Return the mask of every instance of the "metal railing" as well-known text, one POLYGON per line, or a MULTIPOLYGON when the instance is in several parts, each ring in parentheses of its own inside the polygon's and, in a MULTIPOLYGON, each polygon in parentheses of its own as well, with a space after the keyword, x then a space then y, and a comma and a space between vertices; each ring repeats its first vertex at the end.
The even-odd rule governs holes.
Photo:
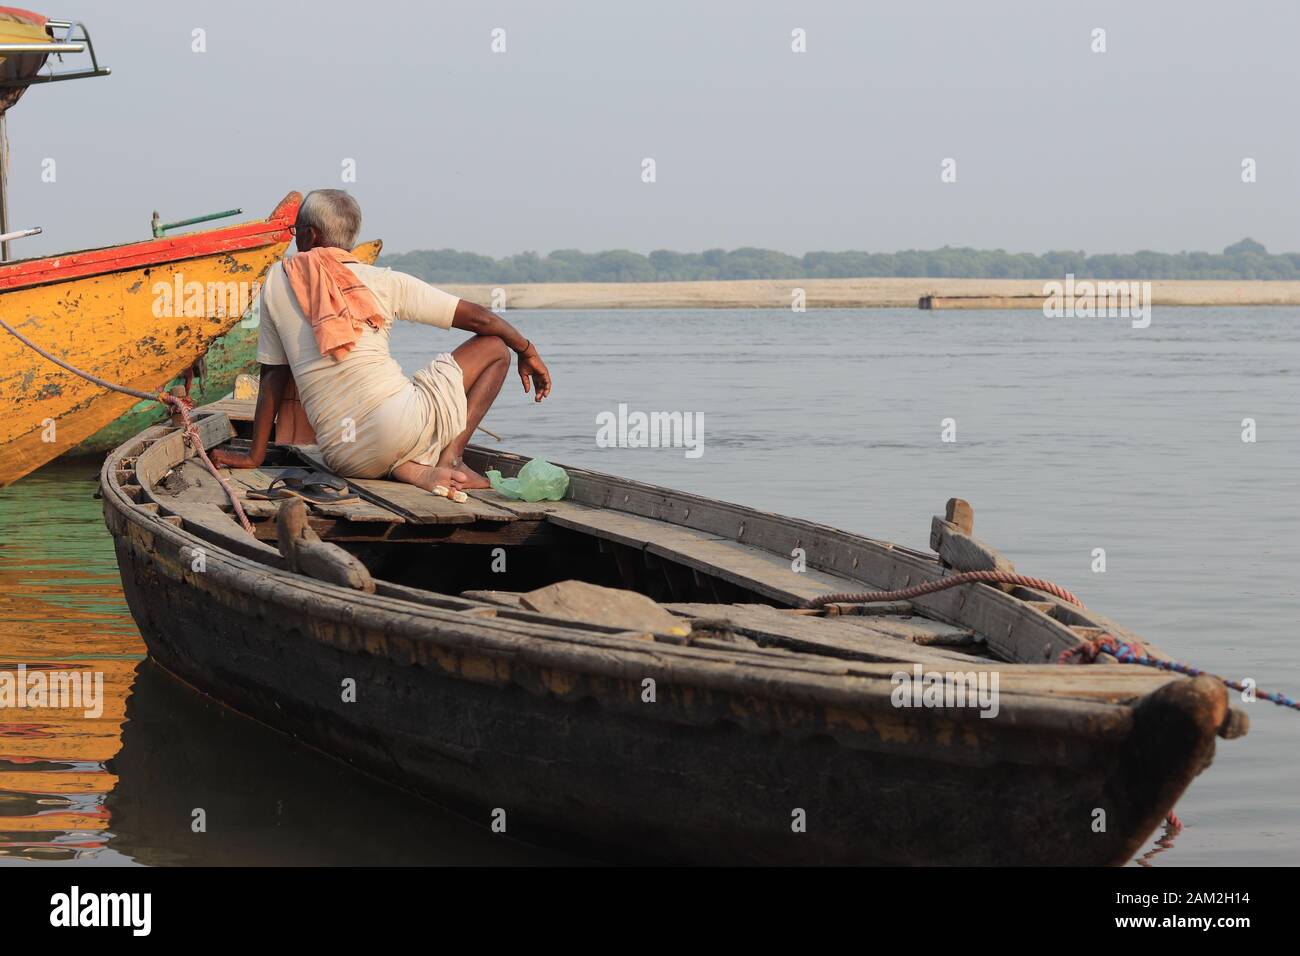
POLYGON ((42 53, 55 54, 88 52, 92 66, 87 70, 71 70, 60 72, 41 73, 28 77, 16 77, 0 80, 0 89, 18 87, 67 80, 109 75, 112 70, 99 64, 88 29, 79 21, 48 20, 45 25, 50 32, 53 43, 28 43, 0 44, 0 54, 42 53), (58 30, 64 31, 62 37, 57 34, 58 30))

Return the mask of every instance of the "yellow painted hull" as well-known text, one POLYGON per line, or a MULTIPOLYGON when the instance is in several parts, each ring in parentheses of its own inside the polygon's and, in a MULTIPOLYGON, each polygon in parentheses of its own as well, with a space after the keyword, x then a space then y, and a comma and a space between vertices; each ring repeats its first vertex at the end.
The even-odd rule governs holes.
MULTIPOLYGON (((15 285, 0 292, 0 312, 8 323, 44 349, 84 371, 113 383, 154 393, 184 371, 242 317, 242 308, 213 307, 205 295, 196 300, 168 294, 173 289, 238 289, 241 297, 252 294, 272 264, 281 258, 290 240, 288 229, 301 197, 291 193, 267 222, 12 265, 0 270, 0 281, 15 285)), ((138 400, 132 396, 106 390, 55 365, 0 328, 0 488, 54 459, 130 409, 138 400)))
MULTIPOLYGON (((18 11, 0 7, 0 44, 52 44, 54 40, 46 28, 44 18, 25 11, 18 11)), ((0 81, 13 81, 29 79, 41 70, 48 58, 47 53, 0 53, 0 81)), ((25 86, 0 87, 0 115, 15 104, 25 91, 25 86)))
MULTIPOLYGON (((155 282, 171 282, 171 271, 143 268, 4 293, 0 301, 7 320, 40 346, 85 371, 120 385, 151 392, 184 371, 240 319, 240 315, 154 317, 155 282)), ((56 366, 7 334, 0 333, 0 480, 2 487, 48 462, 130 409, 137 398, 103 389, 56 366)), ((184 282, 258 281, 285 250, 286 243, 241 252, 225 253, 174 264, 184 275, 184 282)))

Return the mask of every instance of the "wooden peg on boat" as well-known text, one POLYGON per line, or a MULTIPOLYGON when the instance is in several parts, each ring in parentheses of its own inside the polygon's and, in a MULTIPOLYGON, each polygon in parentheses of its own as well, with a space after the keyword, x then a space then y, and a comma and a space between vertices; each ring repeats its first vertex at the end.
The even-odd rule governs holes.
MULTIPOLYGON (((973 509, 967 501, 953 497, 947 503, 944 516, 933 516, 929 546, 938 554, 943 565, 959 571, 983 571, 987 570, 1011 572, 1015 570, 1013 563, 999 552, 972 536, 974 518, 973 509)), ((1010 590, 1012 585, 997 585, 1004 590, 1010 590)))
POLYGON ((966 500, 958 498, 950 498, 946 504, 945 515, 945 520, 955 526, 957 530, 964 534, 969 535, 973 534, 974 515, 972 506, 966 500))
POLYGON ((972 536, 974 519, 973 509, 969 502, 959 498, 950 498, 946 504, 944 517, 934 516, 932 520, 930 546, 933 551, 939 553, 944 531, 972 536))
POLYGON ((374 582, 366 566, 340 547, 331 543, 323 542, 309 524, 306 505, 302 499, 294 498, 282 504, 276 516, 277 534, 279 549, 286 560, 291 571, 334 584, 369 593, 375 592, 374 582))

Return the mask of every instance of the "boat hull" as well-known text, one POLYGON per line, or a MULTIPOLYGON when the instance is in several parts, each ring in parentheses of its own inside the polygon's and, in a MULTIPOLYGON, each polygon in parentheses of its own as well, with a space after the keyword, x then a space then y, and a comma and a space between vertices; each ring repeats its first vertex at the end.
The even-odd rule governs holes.
MULTIPOLYGON (((0 44, 52 44, 53 40, 45 25, 47 18, 32 12, 10 8, 0 8, 0 44)), ((40 71, 48 59, 48 53, 32 52, 33 53, 0 54, 0 81, 11 82, 30 79, 40 71)), ((28 87, 21 85, 0 87, 0 115, 19 100, 28 87)))
MULTIPOLYGON (((129 388, 155 392, 187 368, 240 320, 245 307, 229 308, 230 301, 242 303, 287 247, 300 196, 293 192, 266 221, 179 237, 8 265, 0 270, 0 300, 6 320, 35 343, 88 373, 129 388), (181 296, 164 298, 165 290, 204 289, 199 303, 181 296), (214 309, 207 289, 221 292, 223 307, 214 309)), ((137 398, 104 389, 49 362, 9 334, 0 334, 0 488, 64 453, 132 408, 137 398)))
POLYGON ((353 766, 454 809, 486 826, 503 817, 508 836, 612 859, 717 864, 1091 865, 1125 863, 1214 753, 1214 732, 1227 707, 1223 689, 1203 680, 1174 682, 1133 708, 1130 720, 1072 735, 996 720, 950 719, 939 712, 900 710, 864 698, 864 708, 777 693, 731 692, 662 670, 583 671, 556 666, 545 647, 533 652, 493 652, 474 636, 472 621, 417 626, 403 615, 358 607, 364 600, 294 575, 249 572, 250 564, 207 551, 203 572, 192 571, 195 539, 107 493, 104 501, 127 599, 153 659, 178 677, 232 707, 353 766), (657 679, 657 700, 647 703, 642 673, 657 679), (1097 808, 1106 810, 1105 830, 1096 830, 1097 808))

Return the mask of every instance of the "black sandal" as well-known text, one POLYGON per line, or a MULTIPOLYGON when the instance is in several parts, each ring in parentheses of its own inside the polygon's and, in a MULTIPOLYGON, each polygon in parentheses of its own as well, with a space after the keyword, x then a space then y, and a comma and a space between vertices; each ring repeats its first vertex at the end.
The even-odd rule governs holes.
POLYGON ((322 472, 311 472, 304 475, 288 474, 276 478, 265 490, 251 491, 246 495, 249 499, 274 501, 297 497, 314 504, 326 504, 343 503, 360 500, 360 496, 351 490, 345 481, 322 472))

